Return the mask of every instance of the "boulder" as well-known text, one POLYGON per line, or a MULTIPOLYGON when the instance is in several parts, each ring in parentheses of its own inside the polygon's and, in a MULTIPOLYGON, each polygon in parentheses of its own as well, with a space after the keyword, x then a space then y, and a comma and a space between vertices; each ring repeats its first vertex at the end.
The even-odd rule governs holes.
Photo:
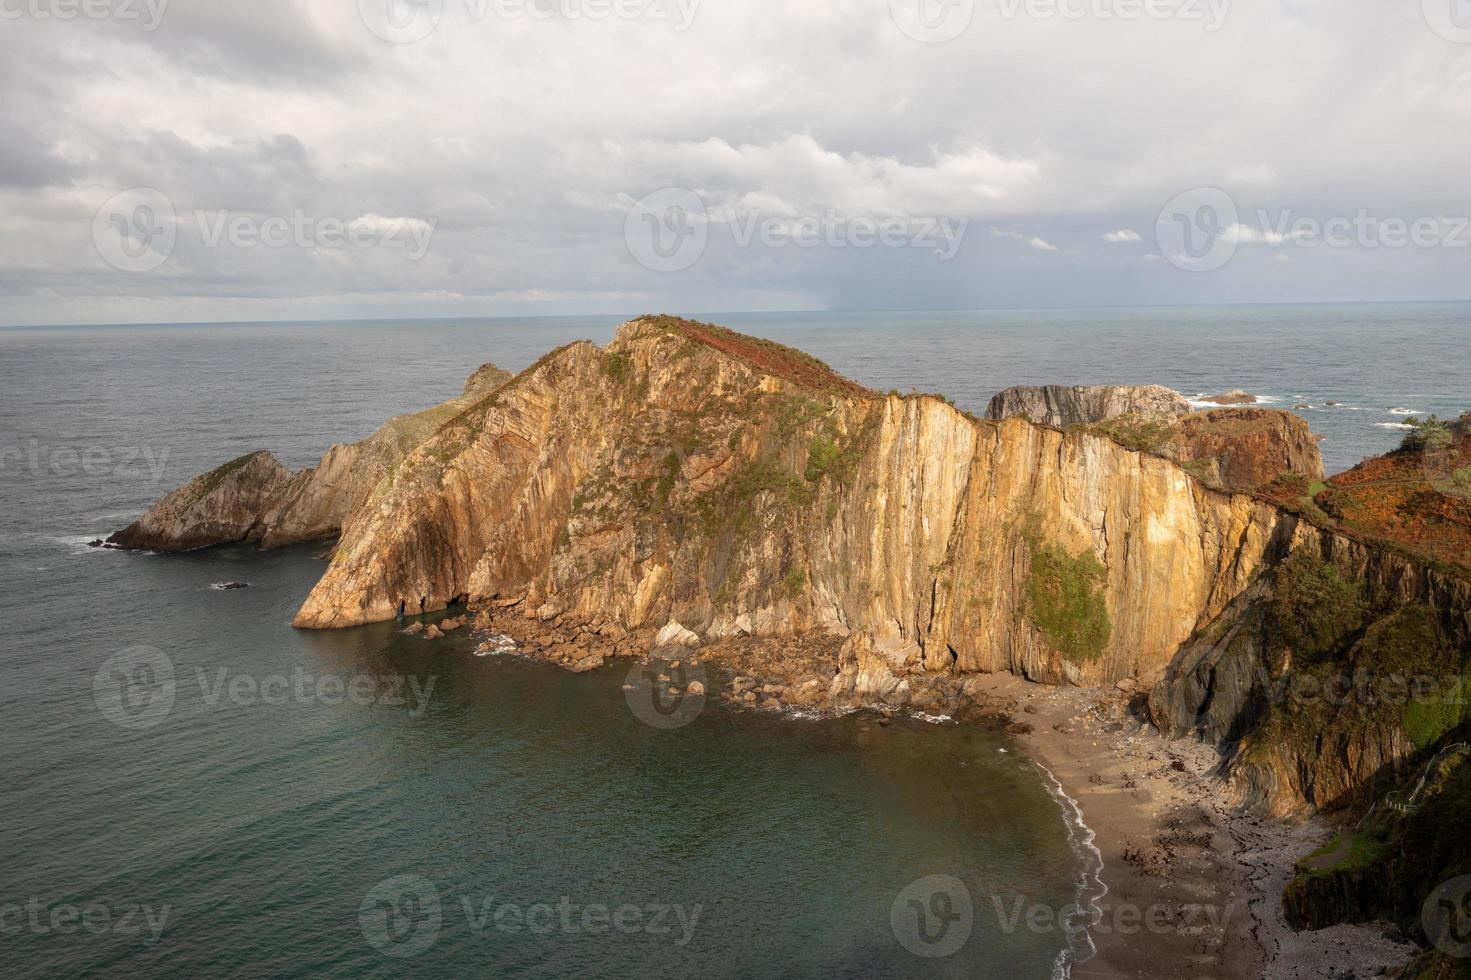
POLYGON ((1076 386, 1049 385, 1045 386, 1020 386, 1007 389, 994 396, 985 412, 988 419, 999 420, 1010 417, 1024 417, 1035 423, 1064 428, 1072 425, 1091 424, 1124 415, 1136 415, 1147 419, 1172 420, 1191 412, 1189 402, 1176 391, 1157 385, 1126 386, 1121 385, 1076 386))
POLYGON ((670 621, 657 634, 655 640, 655 647, 674 646, 688 647, 690 648, 698 646, 701 642, 699 636, 675 621, 670 621))

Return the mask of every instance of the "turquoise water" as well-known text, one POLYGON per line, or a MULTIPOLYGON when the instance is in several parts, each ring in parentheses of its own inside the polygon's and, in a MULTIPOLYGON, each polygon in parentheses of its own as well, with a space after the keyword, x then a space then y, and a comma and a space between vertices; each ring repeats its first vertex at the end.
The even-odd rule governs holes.
MULTIPOLYGON (((508 321, 0 329, 0 600, 6 624, 0 859, 0 941, 8 975, 327 976, 482 974, 498 976, 1048 976, 1066 939, 1055 931, 1004 930, 994 909, 1020 896, 1057 908, 1073 901, 1081 859, 1038 772, 997 732, 907 721, 883 729, 863 715, 819 723, 707 710, 690 726, 666 732, 642 724, 624 699, 620 668, 577 677, 512 658, 473 658, 462 636, 430 645, 379 626, 330 634, 294 632, 288 622, 322 567, 310 548, 266 554, 234 547, 169 558, 94 551, 85 547, 197 472, 250 449, 269 446, 290 466, 311 464, 330 443, 363 437, 388 416, 442 400, 484 359, 519 369, 553 346, 582 336, 605 342, 620 317, 508 321), (958 907, 923 880, 936 874, 956 878, 973 918, 967 941, 943 958, 906 929, 915 895, 936 924, 958 907), (114 657, 141 644, 165 658, 176 684, 123 663, 132 698, 119 715, 114 657), (247 590, 212 590, 222 581, 248 581, 247 590)), ((1413 306, 1016 314, 710 316, 805 348, 873 387, 943 391, 974 410, 1007 383, 1155 381, 1193 392, 1240 386, 1274 397, 1343 401, 1347 408, 1309 415, 1338 468, 1399 441, 1390 406, 1452 414, 1464 407, 1468 308, 1413 306)))

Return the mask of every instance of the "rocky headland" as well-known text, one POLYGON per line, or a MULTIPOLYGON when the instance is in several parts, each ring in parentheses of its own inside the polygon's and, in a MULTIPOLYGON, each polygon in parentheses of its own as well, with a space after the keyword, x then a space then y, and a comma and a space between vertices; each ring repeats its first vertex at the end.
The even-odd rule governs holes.
MULTIPOLYGON (((583 672, 620 657, 709 668, 713 697, 754 709, 836 712, 860 707, 1002 723, 1055 769, 1102 839, 1114 895, 1149 895, 1146 842, 1175 834, 1203 864, 1222 858, 1198 884, 1223 904, 1240 890, 1256 924, 1200 958, 1201 975, 1316 975, 1312 965, 1287 967, 1277 923, 1299 928, 1386 919, 1427 950, 1407 976, 1456 976, 1420 919, 1420 903, 1439 883, 1471 870, 1471 856, 1451 838, 1471 795, 1467 769, 1444 751, 1467 732, 1465 698, 1313 697, 1348 677, 1390 684, 1409 675, 1460 685, 1471 656, 1471 516, 1461 474, 1471 473, 1471 423, 1447 423, 1378 462, 1325 481, 1316 439, 1296 414, 1247 405, 1194 413, 1180 395, 1158 387, 1009 389, 978 419, 937 396, 872 392, 795 349, 691 320, 648 316, 626 323, 604 349, 584 341, 557 349, 514 377, 487 364, 451 402, 389 423, 364 442, 332 447, 317 466, 292 475, 263 450, 195 478, 109 540, 119 546, 169 552, 244 540, 266 547, 334 540, 329 564, 294 619, 301 628, 336 628, 406 617, 428 638, 464 628, 483 635, 485 652, 514 649, 583 672), (1290 857, 1305 827, 1342 833, 1322 855, 1290 857), (1210 799, 1205 818, 1166 808, 1210 799), (1263 827, 1279 827, 1292 843, 1262 844, 1263 827), (1403 803, 1416 779, 1434 786, 1403 803)), ((1116 941, 1112 960, 1122 975, 1149 975, 1116 941)))

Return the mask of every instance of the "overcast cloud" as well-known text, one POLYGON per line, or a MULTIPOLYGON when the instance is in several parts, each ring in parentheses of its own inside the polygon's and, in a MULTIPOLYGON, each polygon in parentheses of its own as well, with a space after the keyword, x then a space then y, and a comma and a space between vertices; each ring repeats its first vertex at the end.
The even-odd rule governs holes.
POLYGON ((1454 0, 687 0, 0 0, 0 324, 762 309, 896 309, 1467 298, 1471 292, 1471 2, 1454 0))

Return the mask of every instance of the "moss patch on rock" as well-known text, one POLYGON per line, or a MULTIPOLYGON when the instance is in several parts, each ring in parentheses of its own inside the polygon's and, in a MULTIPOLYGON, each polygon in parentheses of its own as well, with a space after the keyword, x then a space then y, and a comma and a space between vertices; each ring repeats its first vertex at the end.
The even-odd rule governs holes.
POLYGON ((1024 533, 1031 552, 1030 572, 1027 584, 1027 607, 1030 618, 1052 646, 1067 660, 1076 664, 1092 663, 1100 658, 1111 636, 1111 626, 1104 593, 1107 569, 1089 550, 1072 556, 1061 546, 1043 540, 1034 527, 1024 533))

